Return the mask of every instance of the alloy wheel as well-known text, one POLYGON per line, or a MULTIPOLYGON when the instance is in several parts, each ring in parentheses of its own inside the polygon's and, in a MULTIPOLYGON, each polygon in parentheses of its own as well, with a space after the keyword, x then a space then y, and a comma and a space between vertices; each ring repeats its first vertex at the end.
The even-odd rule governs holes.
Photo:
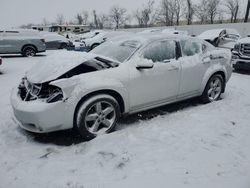
POLYGON ((85 116, 85 125, 87 130, 91 133, 96 135, 101 134, 103 134, 109 130, 113 125, 116 119, 117 114, 116 113, 114 106, 110 103, 105 101, 99 101, 95 103, 90 107, 85 116))
POLYGON ((211 81, 209 85, 208 93, 208 97, 211 102, 217 100, 219 97, 222 91, 222 82, 220 78, 218 77, 216 77, 212 80, 211 81))

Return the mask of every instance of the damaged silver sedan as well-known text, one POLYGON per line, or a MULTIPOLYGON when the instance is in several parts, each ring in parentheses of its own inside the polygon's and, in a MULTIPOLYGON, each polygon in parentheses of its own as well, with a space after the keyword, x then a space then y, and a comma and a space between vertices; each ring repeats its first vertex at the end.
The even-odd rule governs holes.
POLYGON ((126 38, 121 38, 114 42, 110 41, 94 49, 91 53, 71 52, 63 51, 47 57, 28 72, 22 80, 19 86, 13 89, 11 101, 16 119, 20 122, 21 127, 31 132, 44 133, 67 129, 76 128, 83 137, 93 138, 100 134, 110 133, 114 129, 117 121, 123 115, 131 114, 189 98, 200 96, 204 102, 208 103, 218 100, 223 92, 225 92, 226 84, 230 77, 232 72, 231 63, 231 52, 223 49, 217 49, 206 42, 199 39, 186 36, 174 36, 163 34, 145 34, 126 38))

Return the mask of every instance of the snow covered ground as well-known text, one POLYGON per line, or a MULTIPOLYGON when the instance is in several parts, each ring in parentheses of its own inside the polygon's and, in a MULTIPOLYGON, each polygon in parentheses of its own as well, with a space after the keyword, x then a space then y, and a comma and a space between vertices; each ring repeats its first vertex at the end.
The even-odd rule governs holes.
POLYGON ((111 188, 144 187, 199 188, 250 188, 250 74, 244 74, 234 73, 223 96, 223 100, 207 105, 200 104, 197 99, 190 100, 175 104, 166 106, 131 116, 120 121, 117 131, 108 135, 101 136, 89 142, 82 141, 74 132, 66 131, 43 135, 30 134, 20 129, 14 121, 9 99, 11 90, 16 85, 27 70, 45 56, 41 55, 33 58, 25 58, 17 56, 3 58, 3 64, 0 68, 0 116, 0 188, 42 188, 46 187, 59 188, 111 188))

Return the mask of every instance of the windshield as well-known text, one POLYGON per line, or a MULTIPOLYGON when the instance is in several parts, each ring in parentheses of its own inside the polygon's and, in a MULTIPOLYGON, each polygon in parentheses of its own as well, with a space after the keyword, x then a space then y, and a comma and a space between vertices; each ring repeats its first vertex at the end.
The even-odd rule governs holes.
POLYGON ((132 40, 128 40, 126 41, 112 42, 114 41, 107 42, 97 47, 91 51, 93 53, 111 58, 120 62, 123 62, 131 56, 141 45, 142 44, 138 41, 132 40))

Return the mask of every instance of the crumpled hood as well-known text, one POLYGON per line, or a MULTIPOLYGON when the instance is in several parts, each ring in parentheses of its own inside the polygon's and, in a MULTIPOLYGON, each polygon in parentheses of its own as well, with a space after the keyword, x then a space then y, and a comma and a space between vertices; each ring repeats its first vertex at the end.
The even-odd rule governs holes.
POLYGON ((33 83, 42 83, 54 80, 61 76, 63 74, 67 72, 77 66, 89 60, 94 58, 95 56, 96 55, 87 53, 83 52, 79 52, 69 51, 62 50, 64 51, 54 53, 54 54, 49 55, 46 57, 42 57, 42 59, 26 73, 26 76, 29 81, 33 83))

